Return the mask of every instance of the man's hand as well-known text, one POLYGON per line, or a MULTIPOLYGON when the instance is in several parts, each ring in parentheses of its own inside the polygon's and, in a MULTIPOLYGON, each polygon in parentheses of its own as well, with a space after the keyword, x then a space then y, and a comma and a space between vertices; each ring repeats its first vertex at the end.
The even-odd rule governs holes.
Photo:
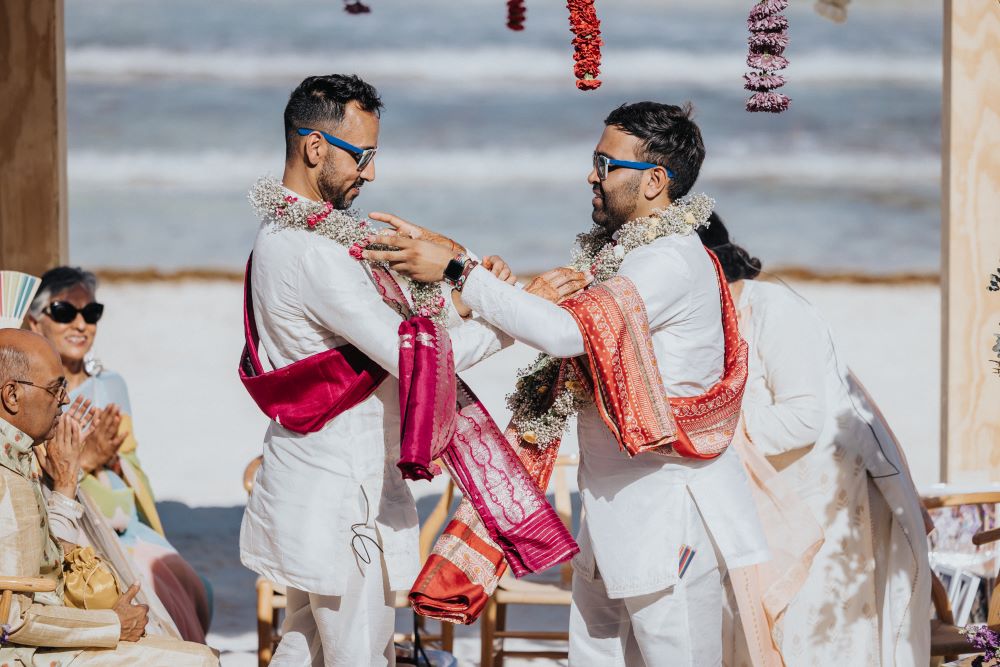
POLYGON ((535 278, 525 287, 525 291, 552 302, 557 303, 578 293, 593 281, 593 276, 569 268, 563 267, 551 270, 535 278))
POLYGON ((448 249, 454 256, 466 252, 465 248, 451 239, 434 231, 419 226, 392 214, 381 212, 371 212, 368 218, 391 225, 397 234, 411 238, 427 241, 448 249))
POLYGON ((503 259, 498 256, 486 256, 482 261, 482 266, 491 272, 495 276, 502 281, 514 286, 517 282, 517 278, 503 259))
POLYGON ((65 413, 78 424, 81 432, 81 441, 85 441, 90 435, 93 429, 96 425, 96 419, 101 411, 97 408, 92 406, 92 402, 80 395, 73 402, 65 413))
POLYGON ((428 283, 440 282, 443 278, 443 273, 450 261, 456 257, 456 253, 441 245, 428 241, 410 238, 397 234, 383 233, 373 238, 373 243, 395 247, 399 250, 364 250, 362 256, 367 260, 385 262, 395 271, 416 281, 428 283))
POLYGON ((54 491, 72 499, 76 496, 78 475, 79 477, 81 447, 79 426, 74 419, 65 414, 60 417, 53 437, 44 446, 36 448, 36 456, 43 471, 51 478, 54 491))
POLYGON ((128 435, 128 431, 119 432, 121 424, 121 415, 120 408, 115 404, 110 404, 100 411, 93 422, 94 425, 84 442, 81 458, 81 467, 89 474, 102 468, 117 455, 118 450, 128 435))
POLYGON ((120 635, 120 641, 136 642, 145 634, 145 630, 148 620, 148 605, 133 604, 133 600, 141 586, 136 582, 121 596, 112 609, 119 618, 121 628, 120 635))

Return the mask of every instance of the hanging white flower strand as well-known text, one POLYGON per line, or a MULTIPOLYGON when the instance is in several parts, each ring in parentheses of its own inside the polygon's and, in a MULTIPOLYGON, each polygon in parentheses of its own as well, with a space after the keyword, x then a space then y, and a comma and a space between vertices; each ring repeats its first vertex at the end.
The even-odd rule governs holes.
POLYGON ((747 24, 751 34, 748 40, 749 50, 747 61, 748 66, 754 70, 744 75, 745 88, 753 93, 746 103, 746 109, 750 112, 763 112, 780 113, 788 108, 791 100, 788 96, 773 91, 786 83, 785 77, 775 72, 785 69, 789 62, 782 55, 789 42, 787 34, 788 20, 779 13, 788 7, 788 0, 762 0, 751 8, 747 24))

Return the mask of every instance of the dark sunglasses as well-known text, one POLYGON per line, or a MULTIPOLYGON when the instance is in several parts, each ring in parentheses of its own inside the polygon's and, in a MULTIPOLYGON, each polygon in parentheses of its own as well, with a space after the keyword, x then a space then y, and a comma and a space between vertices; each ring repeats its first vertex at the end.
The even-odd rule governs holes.
POLYGON ((54 301, 42 312, 47 315, 54 321, 61 324, 68 324, 74 321, 81 313, 86 324, 96 324, 102 317, 104 310, 104 305, 97 302, 90 303, 80 309, 70 303, 62 301, 54 301))
POLYGON ((363 171, 366 167, 374 158, 377 151, 377 147, 371 148, 361 148, 325 132, 308 128, 297 128, 298 135, 305 136, 314 132, 318 132, 328 143, 341 149, 349 153, 357 163, 357 172, 363 171))

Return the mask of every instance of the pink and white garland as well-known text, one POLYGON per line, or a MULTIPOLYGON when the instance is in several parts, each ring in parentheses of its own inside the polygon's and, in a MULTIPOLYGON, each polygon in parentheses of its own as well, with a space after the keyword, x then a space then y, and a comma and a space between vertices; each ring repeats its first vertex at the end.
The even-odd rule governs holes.
POLYGON ((747 24, 751 34, 748 39, 749 49, 747 65, 754 70, 744 75, 745 88, 753 93, 746 103, 747 111, 779 113, 788 109, 791 100, 788 96, 773 91, 786 83, 785 78, 777 72, 786 68, 789 61, 782 55, 789 42, 787 34, 788 20, 779 13, 788 8, 788 0, 760 0, 750 11, 747 24))
MULTIPOLYGON (((307 200, 298 197, 274 178, 262 177, 252 186, 247 196, 258 217, 269 221, 279 227, 303 229, 327 238, 346 248, 350 256, 357 261, 363 261, 362 251, 371 245, 370 239, 374 231, 366 220, 359 219, 352 211, 336 210, 331 202, 307 200)), ((446 303, 440 284, 419 282, 397 275, 396 280, 406 285, 413 300, 413 311, 420 316, 427 317, 441 324, 446 322, 448 314, 446 303)))

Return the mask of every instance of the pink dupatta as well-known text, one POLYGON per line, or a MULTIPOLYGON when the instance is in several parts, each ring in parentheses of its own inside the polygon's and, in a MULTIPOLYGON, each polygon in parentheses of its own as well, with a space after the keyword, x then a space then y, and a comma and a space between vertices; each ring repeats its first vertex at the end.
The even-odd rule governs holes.
MULTIPOLYGON (((404 477, 410 479, 430 479, 436 472, 430 462, 439 457, 480 520, 487 536, 499 547, 516 577, 540 571, 570 559, 580 549, 527 470, 510 443, 474 393, 455 373, 450 339, 445 328, 424 317, 411 317, 400 325, 399 367, 400 371, 401 450, 398 466, 404 477)), ((378 278, 386 288, 382 298, 399 298, 385 280, 392 277, 386 273, 378 278)))

